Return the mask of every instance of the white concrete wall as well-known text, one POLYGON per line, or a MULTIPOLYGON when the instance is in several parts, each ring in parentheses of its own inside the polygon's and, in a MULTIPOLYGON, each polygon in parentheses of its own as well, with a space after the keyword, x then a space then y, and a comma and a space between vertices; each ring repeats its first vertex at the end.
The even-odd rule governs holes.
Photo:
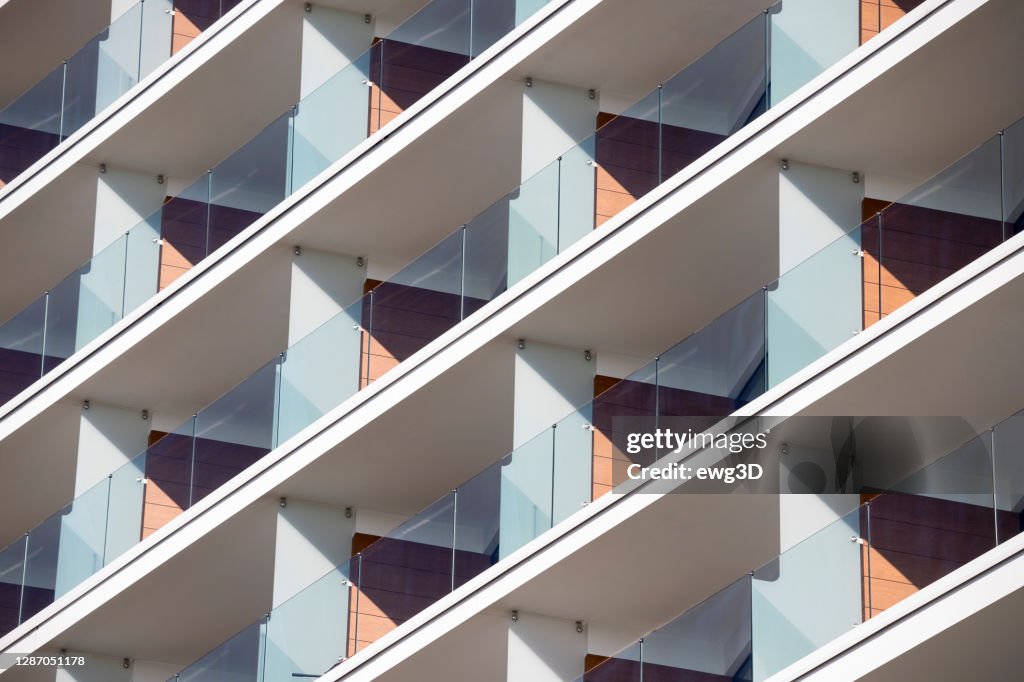
POLYGON ((556 619, 530 613, 520 612, 518 621, 509 620, 508 639, 508 680, 528 680, 532 682, 561 682, 575 680, 583 674, 587 640, 586 632, 578 633, 574 621, 556 619))
MULTIPOLYGON (((78 320, 74 337, 65 332, 59 335, 55 349, 58 353, 69 354, 80 348, 118 321, 125 312, 133 309, 155 293, 159 260, 159 246, 153 241, 159 234, 159 210, 167 191, 166 184, 159 184, 156 175, 109 167, 105 173, 98 173, 94 227, 92 267, 81 278, 73 319, 78 320)), ((66 283, 53 301, 56 308, 71 303, 66 283)))
POLYGON ((595 356, 596 364, 596 374, 613 377, 624 378, 628 376, 652 360, 650 358, 644 357, 630 356, 606 352, 602 352, 595 356))
POLYGON ((752 582, 752 634, 756 645, 753 652, 753 679, 760 681, 779 671, 786 665, 846 632, 862 619, 861 545, 850 540, 859 534, 859 518, 855 515, 851 518, 831 524, 804 542, 792 547, 775 562, 757 571, 752 582))
POLYGON ((593 398, 593 379, 596 373, 597 361, 592 357, 591 361, 585 360, 584 349, 567 348, 525 340, 525 349, 517 350, 515 360, 515 388, 513 440, 513 447, 517 448, 552 426, 556 422, 593 398))
POLYGON ((366 264, 357 265, 357 257, 302 248, 301 255, 292 257, 290 306, 289 313, 289 347, 303 338, 361 298, 366 277, 366 264))
POLYGON ((781 11, 770 14, 771 20, 772 105, 776 104, 858 47, 859 41, 859 3, 825 2, 818 0, 785 0, 781 4, 781 11))
POLYGON ((149 661, 136 660, 132 662, 131 675, 131 682, 165 682, 183 669, 184 665, 149 661))
POLYGON ((366 22, 364 16, 313 4, 311 12, 303 13, 300 89, 301 99, 293 124, 290 176, 289 183, 293 190, 305 184, 364 139, 367 133, 370 89, 369 56, 365 54, 372 44, 374 25, 366 22))
POLYGON ((408 517, 385 512, 381 512, 365 509, 359 509, 356 515, 356 523, 355 532, 371 535, 381 536, 385 536, 404 522, 408 517))
POLYGON ((508 281, 510 286, 593 229, 595 169, 588 161, 594 160, 592 136, 596 128, 597 98, 591 100, 586 90, 534 80, 532 87, 523 87, 523 117, 521 171, 522 185, 509 207, 508 281), (556 161, 561 154, 563 158, 561 165, 556 161), (586 144, 577 148, 578 143, 586 140, 586 144))
POLYGON ((859 494, 829 494, 821 495, 799 494, 780 495, 780 550, 784 551, 816 533, 858 507, 859 503, 859 494))
POLYGON ((82 409, 79 434, 79 445, 75 489, 76 497, 94 486, 111 473, 145 450, 147 446, 151 422, 142 419, 141 410, 91 403, 88 410, 82 409))
POLYGON ((293 255, 292 262, 289 319, 289 349, 280 373, 279 422, 278 441, 283 442, 358 390, 361 310, 360 302, 366 277, 366 264, 358 265, 356 257, 303 249, 300 255, 293 255))
POLYGON ((374 25, 365 21, 364 14, 343 11, 313 3, 312 11, 303 14, 300 98, 305 97, 346 66, 358 58, 370 48, 374 33, 374 25))
POLYGON ((770 286, 767 294, 768 360, 768 385, 774 386, 801 368, 847 340, 863 326, 862 283, 862 263, 857 254, 861 246, 859 227, 864 182, 854 183, 851 171, 819 167, 790 161, 788 170, 779 170, 779 282, 770 286))
POLYGON ((115 20, 128 10, 138 3, 139 0, 111 0, 111 11, 110 15, 111 21, 115 20))
POLYGON ((859 225, 865 184, 863 180, 856 184, 852 181, 852 171, 824 167, 790 161, 788 171, 779 171, 780 251, 780 272, 784 273, 859 225))
MULTIPOLYGON (((835 455, 830 449, 818 448, 797 444, 789 444, 786 448, 787 454, 779 454, 780 494, 780 553, 785 551, 856 509, 860 503, 859 494, 836 493, 836 468, 835 455)), ((855 485, 851 479, 846 485, 855 485)))
POLYGON ((94 226, 93 254, 99 253, 123 236, 126 231, 137 225, 159 209, 168 191, 166 184, 158 184, 157 173, 144 173, 108 166, 106 173, 97 173, 97 196, 94 226))
POLYGON ((322 673, 334 665, 345 652, 351 591, 348 583, 352 536, 356 525, 355 510, 346 518, 344 509, 289 498, 287 506, 278 508, 275 554, 273 611, 266 625, 267 641, 263 665, 265 679, 288 679, 296 672, 305 674, 322 673))
POLYGON ((521 180, 525 181, 549 164, 560 154, 567 151, 595 132, 598 109, 597 99, 590 99, 586 90, 534 79, 532 87, 523 87, 523 124, 521 180))
POLYGON ((279 507, 276 538, 273 604, 276 607, 337 567, 347 562, 351 555, 351 544, 356 525, 356 513, 353 509, 351 518, 346 518, 344 508, 333 507, 296 499, 287 499, 287 507, 279 507))
POLYGON ((44 542, 58 542, 54 586, 58 597, 138 542, 141 530, 144 466, 128 463, 147 448, 150 421, 142 419, 140 411, 92 403, 89 410, 82 409, 81 416, 74 505, 60 517, 59 537, 44 542))
POLYGON ((527 341, 523 350, 518 350, 515 361, 515 383, 513 439, 514 451, 511 459, 501 468, 501 497, 499 554, 503 557, 580 508, 590 497, 592 445, 592 432, 582 427, 590 422, 589 403, 592 399, 596 362, 586 360, 582 349, 572 349, 527 341), (589 407, 580 411, 576 408, 585 405, 589 407))

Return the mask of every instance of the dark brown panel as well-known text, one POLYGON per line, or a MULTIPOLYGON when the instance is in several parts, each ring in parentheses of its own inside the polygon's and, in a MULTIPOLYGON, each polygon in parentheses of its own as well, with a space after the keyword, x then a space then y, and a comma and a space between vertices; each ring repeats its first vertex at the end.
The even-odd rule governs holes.
MULTIPOLYGON (((0 348, 0 404, 9 400, 40 378, 42 366, 42 355, 37 353, 0 348)), ((60 360, 53 358, 51 363, 48 358, 47 368, 54 366, 60 360)))
POLYGON ((261 217, 262 213, 212 204, 206 202, 180 198, 173 198, 164 204, 161 211, 161 228, 160 277, 158 289, 163 289, 208 255, 231 239, 261 217))
POLYGON ((733 399, 663 386, 656 388, 652 384, 597 375, 594 382, 596 396, 592 403, 593 449, 592 474, 592 494, 594 500, 606 493, 615 485, 625 480, 627 467, 636 460, 614 447, 615 432, 612 424, 615 417, 654 417, 656 408, 661 415, 693 418, 693 427, 696 432, 710 425, 709 418, 729 415, 742 404, 733 399))
POLYGON ((34 130, 4 124, 0 124, 0 180, 4 183, 9 182, 59 144, 60 139, 58 134, 34 130))
POLYGON ((202 438, 196 439, 184 435, 168 434, 154 440, 146 455, 145 473, 147 481, 143 512, 143 538, 159 528, 219 487, 267 453, 269 449, 202 438))
POLYGON ((371 536, 358 534, 353 539, 353 550, 363 551, 360 559, 353 562, 350 580, 357 585, 356 596, 350 602, 349 631, 349 655, 353 652, 357 641, 360 648, 374 641, 452 590, 453 560, 456 576, 455 587, 484 570, 492 564, 491 557, 471 552, 457 551, 454 556, 451 548, 390 538, 375 539, 371 536))
MULTIPOLYGON (((461 320, 463 302, 461 295, 383 281, 372 288, 372 296, 363 296, 361 317, 363 333, 360 388, 364 387, 447 331, 461 320)), ((467 310, 474 310, 482 306, 484 302, 468 298, 464 302, 467 310)))
POLYGON ((867 513, 861 510, 861 534, 870 541, 870 546, 864 549, 862 567, 865 584, 865 615, 875 615, 953 571, 995 546, 994 525, 998 517, 1002 539, 1002 529, 1019 528, 1020 522, 1016 514, 1001 512, 995 518, 991 507, 976 505, 924 496, 898 493, 872 494, 870 509, 870 533, 867 528, 867 513))
POLYGON ((368 133, 372 134, 416 102, 467 63, 469 58, 464 55, 390 40, 375 39, 371 49, 370 68, 371 89, 368 133))
POLYGON ((1001 221, 866 198, 862 205, 862 213, 866 220, 861 229, 862 248, 864 252, 862 272, 865 327, 897 309, 1002 242, 1003 227, 1001 221))
POLYGON ((676 126, 662 125, 657 122, 599 113, 597 121, 599 127, 595 136, 595 152, 598 168, 595 201, 595 227, 599 225, 653 189, 659 182, 683 169, 724 139, 721 135, 676 126))

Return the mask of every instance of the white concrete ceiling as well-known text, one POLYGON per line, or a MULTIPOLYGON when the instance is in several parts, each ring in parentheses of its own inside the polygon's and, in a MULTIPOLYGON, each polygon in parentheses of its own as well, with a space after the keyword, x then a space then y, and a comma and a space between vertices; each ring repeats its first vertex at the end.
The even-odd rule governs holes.
POLYGON ((102 162, 115 166, 188 179, 196 178, 250 139, 298 100, 303 8, 301 2, 286 2, 268 13, 241 36, 204 63, 157 103, 136 117, 88 155, 86 163, 97 165, 102 162))
POLYGON ((54 408, 48 420, 32 425, 0 444, 0 497, 13 501, 0 516, 0 550, 53 514, 74 497, 75 481, 75 463, 63 453, 77 451, 81 406, 63 403, 54 408))
POLYGON ((544 46, 518 67, 514 75, 520 77, 531 76, 537 79, 595 89, 601 93, 602 110, 614 113, 647 95, 658 85, 698 58, 774 2, 770 0, 735 0, 728 2, 713 0, 617 0, 602 3, 565 33, 564 39, 544 46))
POLYGON ((83 622, 66 632, 56 644, 58 648, 124 657, 188 664, 255 621, 270 609, 273 580, 274 535, 276 526, 276 501, 267 499, 261 504, 252 506, 195 548, 196 554, 167 562, 137 586, 139 591, 126 592, 109 602, 96 620, 83 622))
POLYGON ((437 679, 456 679, 463 665, 458 657, 441 655, 473 647, 500 634, 500 624, 507 626, 511 610, 571 621, 581 620, 588 630, 600 630, 612 651, 624 648, 771 558, 778 550, 778 498, 766 495, 671 495, 665 496, 547 570, 539 574, 376 678, 390 682, 413 682, 428 660, 437 679))
POLYGON ((94 377, 77 387, 70 398, 76 402, 86 399, 108 404, 151 410, 155 414, 190 415, 215 399, 287 348, 287 313, 290 290, 290 250, 281 248, 265 252, 253 261, 253 267, 241 276, 233 278, 215 295, 190 308, 182 319, 185 326, 175 329, 166 326, 150 339, 151 343, 136 345, 122 355, 112 375, 94 377))
POLYGON ((1024 20, 1024 4, 1010 0, 997 0, 986 4, 949 29, 936 42, 906 58, 892 74, 867 84, 856 97, 839 103, 825 119, 800 131, 777 149, 777 158, 789 158, 822 165, 898 177, 916 184, 931 176, 1024 115, 1024 93, 1009 85, 1019 78, 1018 66, 1024 58, 1024 46, 1013 37, 1014 27, 1024 20))
POLYGON ((465 482, 512 450, 515 345, 509 342, 495 341, 397 407, 396 411, 372 423, 334 450, 330 455, 305 468, 275 492, 286 496, 403 515, 413 515, 453 488, 465 482), (471 392, 465 389, 470 383, 475 387, 471 392))
POLYGON ((62 0, 11 0, 0 5, 0 64, 5 65, 0 83, 0 110, 41 80, 111 23, 111 0, 78 0, 69 3, 62 0))
POLYGON ((244 512, 135 586, 69 631, 53 646, 116 656, 191 663, 270 609, 276 503, 277 497, 301 495, 303 499, 406 516, 428 506, 441 491, 452 489, 509 451, 511 440, 513 345, 498 343, 437 381, 400 407, 402 428, 394 428, 395 421, 380 419, 332 454, 330 460, 308 468, 257 505, 250 506, 244 512), (441 416, 429 408, 442 402, 450 408, 441 416), (468 381, 477 381, 478 391, 463 390, 468 381))
POLYGON ((265 253, 249 276, 237 277, 222 291, 230 298, 210 297, 203 305, 191 308, 187 313, 192 331, 184 336, 171 330, 153 339, 156 344, 127 352, 115 378, 83 383, 79 391, 48 409, 45 415, 0 443, 0 495, 10 503, 0 519, 0 549, 23 532, 37 525, 74 497, 75 479, 74 453, 78 450, 79 411, 82 400, 152 411, 155 429, 174 429, 287 347, 287 317, 282 315, 263 317, 265 307, 286 311, 290 292, 290 253, 282 249, 265 253), (222 323, 234 326, 241 336, 211 336, 202 331, 222 323), (169 393, 161 388, 182 379, 182 393, 169 393))
POLYGON ((1018 279, 992 293, 946 322, 836 389, 826 398, 818 402, 809 414, 910 415, 961 415, 979 417, 1003 417, 1024 409, 1024 395, 1019 388, 1024 377, 1018 358, 1019 340, 1024 332, 1024 312, 1018 302, 1024 294, 1024 280, 1018 279))
MULTIPOLYGON (((621 647, 678 616, 694 604, 753 569, 778 551, 777 501, 763 495, 676 495, 664 496, 544 570, 489 607, 492 612, 530 612, 568 620, 581 620, 619 636, 621 647)), ((855 378, 842 384, 806 410, 805 414, 928 415, 991 415, 980 426, 1019 410, 1021 372, 1016 371, 1017 340, 1024 331, 1024 315, 1015 304, 1024 292, 1023 274, 855 378)), ((994 672, 979 679, 1001 679, 994 673, 1007 669, 1004 661, 1017 662, 1012 653, 1012 639, 999 634, 1008 614, 1019 608, 1019 593, 1014 594, 1007 608, 996 606, 951 628, 939 641, 958 651, 959 642, 974 643, 987 635, 989 657, 980 670, 994 672)), ((483 617, 482 611, 381 678, 404 681, 423 655, 435 660, 434 645, 449 651, 458 647, 461 628, 483 617)), ((937 649, 930 643, 917 648, 875 673, 879 680, 904 679, 915 664, 937 671, 923 660, 937 649)), ((945 420, 951 428, 932 434, 936 455, 974 428, 967 421, 945 420)), ((792 438, 785 430, 772 430, 772 440, 792 438)), ((966 671, 974 658, 961 665, 966 671)))
POLYGON ((0 318, 5 322, 82 265, 91 255, 97 186, 97 168, 79 164, 61 175, 48 189, 54 191, 31 197, 20 212, 10 216, 0 224, 0 241, 5 246, 0 251, 0 267, 5 285, 0 287, 0 318))
POLYGON ((1024 649, 1020 645, 1017 626, 1024 603, 1024 590, 1019 590, 967 618, 962 620, 861 678, 866 682, 901 682, 907 680, 966 680, 992 681, 1018 679, 1024 666, 1024 649))
POLYGON ((450 637, 443 638, 423 654, 398 667, 386 677, 391 682, 422 682, 426 679, 433 680, 473 680, 477 682, 508 682, 508 666, 509 614, 496 612, 483 612, 480 616, 457 627, 450 637), (425 678, 424 671, 430 671, 430 676, 425 678))
POLYGON ((651 358, 680 341, 774 279, 778 273, 778 172, 775 163, 767 160, 748 167, 731 180, 658 227, 656 231, 601 267, 598 271, 559 293, 556 298, 508 331, 511 337, 541 340, 559 345, 651 358))
MULTIPOLYGON (((316 214, 293 233, 293 242, 331 252, 368 256, 371 266, 388 273, 405 266, 519 184, 522 131, 522 83, 500 79, 485 91, 442 121, 425 135, 316 214)), ((562 150, 551 150, 552 160, 562 150)))

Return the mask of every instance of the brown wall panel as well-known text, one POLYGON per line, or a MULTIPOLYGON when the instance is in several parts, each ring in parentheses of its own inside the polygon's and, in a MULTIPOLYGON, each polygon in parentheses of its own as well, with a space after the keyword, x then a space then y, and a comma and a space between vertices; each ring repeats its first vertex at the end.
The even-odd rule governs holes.
POLYGON ((161 210, 161 243, 158 282, 158 290, 165 288, 204 258, 256 221, 263 213, 187 199, 168 197, 161 210))
POLYGON ((860 0, 860 42, 863 44, 878 34, 880 30, 884 30, 922 3, 925 0, 860 0))
POLYGON ((171 55, 175 54, 186 46, 203 31, 207 29, 222 16, 239 4, 242 0, 174 0, 174 13, 172 25, 172 40, 171 55))
MULTIPOLYGON (((42 354, 38 353, 0 348, 0 404, 12 398, 37 380, 41 376, 42 360, 42 354)), ((47 362, 47 367, 51 367, 59 361, 54 357, 54 364, 47 362)), ((40 315, 40 327, 42 321, 40 315)), ((41 347, 41 338, 39 343, 41 347)))
POLYGON ((24 171, 48 152, 59 144, 59 134, 27 129, 12 125, 0 124, 0 187, 9 182, 24 171))
MULTIPOLYGON (((361 342, 360 389, 374 381, 461 321, 462 304, 461 295, 395 283, 367 280, 367 290, 372 292, 372 296, 363 296, 361 325, 364 330, 361 342)), ((472 311, 483 305, 484 301, 465 299, 465 310, 472 311)))
POLYGON ((861 234, 864 255, 862 267, 864 326, 869 326, 979 257, 1001 242, 1003 229, 1000 221, 926 208, 865 198, 862 207, 863 222, 861 234))
POLYGON ((468 62, 468 57, 460 54, 388 40, 375 39, 370 58, 370 82, 371 88, 368 133, 372 134, 392 120, 468 62))
POLYGON ((595 227, 599 226, 654 188, 660 181, 680 171, 724 139, 721 135, 622 116, 615 116, 602 112, 598 114, 595 140, 595 154, 598 167, 595 194, 595 227))
POLYGON ((694 430, 708 425, 701 417, 718 417, 730 414, 740 405, 733 399, 663 386, 657 389, 651 384, 598 375, 594 381, 595 398, 592 404, 593 447, 592 470, 592 499, 596 499, 627 478, 627 467, 636 461, 614 446, 615 433, 613 427, 614 417, 649 417, 655 415, 655 405, 661 415, 695 418, 694 430))
MULTIPOLYGON (((453 554, 451 548, 416 542, 357 534, 353 538, 353 554, 362 552, 361 559, 352 561, 351 581, 357 586, 349 605, 348 656, 372 643, 451 591, 453 554)), ((455 556, 456 587, 491 565, 490 557, 472 552, 458 551, 455 556)))
POLYGON ((153 432, 150 436, 150 445, 145 458, 146 485, 143 508, 142 538, 147 537, 182 513, 186 509, 249 466, 265 454, 267 449, 206 439, 194 439, 188 436, 153 432))
POLYGON ((23 622, 53 602, 55 598, 55 590, 26 585, 22 590, 20 573, 16 582, 0 582, 0 636, 4 635, 15 628, 18 624, 19 610, 23 622))
MULTIPOLYGON (((870 546, 863 549, 862 567, 865 584, 865 614, 869 617, 881 612, 996 546, 993 508, 930 497, 898 493, 886 493, 873 498, 870 507, 870 533, 867 528, 866 513, 861 513, 861 534, 870 540, 870 546)), ((1002 541, 1019 531, 1020 521, 1017 514, 998 512, 1002 541)))
POLYGON ((176 9, 174 15, 172 25, 172 38, 171 55, 175 54, 185 47, 200 34, 201 30, 196 22, 202 23, 202 20, 197 16, 193 19, 186 14, 184 10, 180 9, 176 9))

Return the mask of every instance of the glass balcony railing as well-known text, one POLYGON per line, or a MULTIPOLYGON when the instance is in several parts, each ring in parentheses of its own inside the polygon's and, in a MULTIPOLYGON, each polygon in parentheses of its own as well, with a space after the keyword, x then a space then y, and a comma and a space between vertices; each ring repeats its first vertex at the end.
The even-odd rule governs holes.
POLYGON ((34 86, 0 111, 0 188, 56 147, 153 71, 200 31, 238 4, 242 0, 221 0, 217 2, 198 2, 194 0, 140 0, 115 20, 103 31, 34 86))
MULTIPOLYGON (((433 0, 310 94, 223 161, 5 323, 0 328, 0 400, 11 399, 179 277, 412 104, 545 4, 548 0, 433 0)), ((147 0, 147 12, 161 0, 147 0)))
MULTIPOLYGON (((724 679, 761 682, 859 625, 1020 533, 1024 495, 1024 417, 1017 415, 913 472, 907 479, 884 490, 862 490, 861 505, 729 585, 614 656, 588 656, 590 667, 579 680, 585 682, 639 682, 645 679, 724 679)), ((873 455, 858 446, 859 457, 873 455)))
MULTIPOLYGON (((874 453, 863 436, 841 492, 860 494, 867 502, 694 608, 679 619, 590 670, 583 679, 592 682, 632 680, 673 669, 723 675, 728 679, 761 680, 1020 532, 1024 495, 1024 463, 1017 450, 1024 441, 1024 417, 1014 416, 936 460, 921 449, 901 451, 903 467, 920 467, 898 484, 867 488, 863 479, 887 480, 894 474, 891 446, 874 453), (910 522, 919 536, 908 541, 903 533, 910 522)), ((268 613, 265 617, 170 679, 180 682, 211 682, 225 678, 264 681, 319 676, 479 574, 579 508, 575 501, 590 499, 589 479, 572 481, 592 455, 584 417, 577 413, 444 497, 268 613)), ((806 451, 825 436, 822 452, 834 450, 831 431, 817 427, 819 418, 802 418, 815 428, 802 430, 801 448, 806 451)), ((884 425, 873 429, 886 440, 900 430, 884 425)), ((857 427, 871 434, 870 418, 857 427)), ((787 420, 775 418, 769 427, 774 430, 787 420)), ((595 422, 593 452, 599 447, 595 422)), ((698 416, 692 425, 711 424, 698 416)))
MULTIPOLYGON (((294 659, 296 670, 320 672, 331 662, 353 653, 623 482, 632 463, 647 465, 615 446, 613 416, 690 417, 695 431, 703 430, 834 349, 877 318, 871 314, 872 270, 878 271, 861 247, 859 225, 776 280, 533 438, 336 570, 347 579, 351 601, 295 619, 300 629, 277 622, 295 642, 305 641, 311 626, 347 633, 306 659, 294 659), (385 571, 404 586, 399 592, 374 582, 374 570, 385 571), (369 606, 360 612, 359 599, 369 606)), ((917 234, 937 241, 975 229, 998 233, 990 247, 1016 231, 1009 222, 948 210, 973 197, 970 210, 983 214, 1016 196, 1024 198, 1024 184, 1008 170, 1021 167, 1013 150, 1022 145, 1020 122, 994 139, 1003 152, 993 157, 992 139, 878 214, 912 216, 893 232, 893 244, 917 234)), ((287 438, 322 412, 319 406, 328 404, 324 384, 341 394, 337 378, 355 376, 355 363, 340 374, 336 350, 361 345, 361 380, 371 379, 373 336, 355 321, 374 309, 369 296, 300 342, 321 358, 300 360, 296 345, 280 361, 302 363, 307 378, 272 381, 270 369, 264 369, 263 410, 275 404, 279 412, 265 423, 278 424, 277 438, 287 438), (316 399, 294 399, 312 393, 300 387, 317 387, 316 399)), ((242 672, 260 664, 239 653, 237 660, 227 653, 241 651, 235 644, 215 651, 182 673, 181 680, 215 679, 216 665, 242 665, 242 672)), ((404 282, 428 282, 437 269, 417 266, 399 279, 404 282)), ((915 284, 929 287, 986 251, 982 248, 966 259, 956 260, 935 279, 915 284)), ((457 320, 461 299, 453 295, 440 319, 457 320)), ((245 632, 257 642, 269 634, 268 624, 245 632)), ((443 247, 450 256, 463 253, 461 240, 443 247)), ((926 253, 945 259, 950 250, 936 246, 926 253)), ((288 607, 303 610, 301 593, 288 607)), ((429 263, 451 262, 439 256, 429 263)), ((308 597, 319 608, 325 602, 308 597)), ((318 583, 310 590, 329 589, 318 583)), ((324 581, 336 580, 334 571, 324 581)))
MULTIPOLYGON (((196 502, 500 293, 514 279, 512 262, 541 264, 546 256, 536 250, 523 250, 525 261, 509 245, 513 228, 533 239, 538 232, 560 239, 561 226, 576 219, 560 200, 570 191, 546 192, 547 203, 529 200, 535 190, 516 190, 414 262, 299 341, 233 389, 78 498, 0 554, 0 562, 21 567, 33 557, 39 571, 0 573, 0 583, 10 577, 18 595, 25 584, 41 588, 26 601, 19 598, 17 625, 196 502)), ((867 283, 857 228, 567 418, 567 427, 544 434, 505 458, 520 464, 495 466, 469 488, 499 485, 491 500, 509 499, 539 500, 536 510, 497 517, 507 524, 502 552, 510 551, 622 481, 626 460, 611 449, 609 411, 627 404, 639 414, 725 415, 849 338, 859 324, 866 324, 867 283), (555 453, 548 445, 573 449, 575 454, 559 456, 559 471, 550 473, 555 453), (853 313, 838 313, 843 297, 857 298, 853 313), (504 479, 522 466, 526 483, 504 479), (797 290, 810 277, 815 286, 797 290), (535 459, 543 477, 532 474, 535 459), (834 298, 821 292, 835 289, 834 298)), ((1002 153, 994 170, 976 159, 992 154, 989 143, 886 212, 917 205, 926 210, 916 228, 921 234, 978 217, 948 213, 938 222, 930 222, 935 199, 957 203, 972 182, 1001 196, 1008 206, 1020 193, 1017 125, 999 138, 1002 153)), ((551 178, 555 188, 572 185, 574 175, 561 169, 567 158, 586 159, 569 151, 523 186, 541 187, 541 178, 551 178)), ((702 70, 711 58, 728 60, 733 53, 724 47, 692 65, 702 70)), ((8 348, 26 337, 14 334, 0 338, 8 348)), ((36 313, 46 315, 45 299, 36 313)), ((750 30, 748 24, 729 41, 750 30)), ((997 221, 1008 236, 1012 228, 997 221)))
MULTIPOLYGON (((0 327, 0 399, 12 398, 194 266, 514 27, 547 1, 484 3, 479 0, 435 0, 292 108, 239 150, 0 327)), ((440 298, 459 295, 459 312, 470 313, 687 165, 858 46, 859 3, 852 0, 785 0, 757 17, 627 111, 605 122, 594 135, 574 147, 454 234, 441 252, 465 240, 465 254, 433 275, 440 298)), ((384 288, 376 292, 378 303, 392 295, 384 288)), ((393 364, 394 356, 376 363, 393 364)))

